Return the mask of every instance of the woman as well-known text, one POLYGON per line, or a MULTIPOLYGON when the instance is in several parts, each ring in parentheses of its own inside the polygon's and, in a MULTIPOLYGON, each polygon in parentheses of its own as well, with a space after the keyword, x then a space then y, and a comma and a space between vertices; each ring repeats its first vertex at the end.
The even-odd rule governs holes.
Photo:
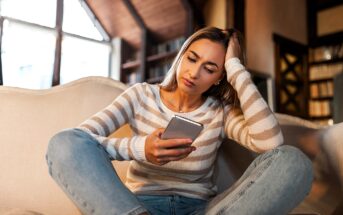
POLYGON ((289 146, 280 146, 283 142, 283 137, 276 119, 252 82, 249 74, 241 63, 242 56, 239 32, 232 30, 225 31, 211 26, 198 31, 188 38, 175 59, 165 80, 159 85, 152 85, 144 83, 134 85, 117 98, 113 103, 83 123, 77 128, 63 131, 54 136, 50 142, 47 155, 51 175, 84 214, 254 214, 285 214, 297 205, 309 192, 312 180, 312 170, 310 161, 298 150, 289 146), (250 150, 261 153, 249 167, 241 178, 228 190, 218 196, 212 178, 217 151, 224 137, 231 138, 250 150), (177 114, 201 123, 205 127, 193 143, 191 139, 176 139, 162 140, 160 137, 172 116, 177 114), (127 176, 126 186, 122 184, 111 164, 111 159, 120 160, 131 160, 127 176), (134 135, 130 138, 106 138, 125 123, 129 123, 134 135))

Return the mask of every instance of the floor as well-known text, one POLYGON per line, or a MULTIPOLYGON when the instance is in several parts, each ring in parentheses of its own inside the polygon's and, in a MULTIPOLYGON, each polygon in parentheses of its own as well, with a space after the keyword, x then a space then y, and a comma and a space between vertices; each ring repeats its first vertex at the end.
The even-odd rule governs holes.
POLYGON ((291 214, 310 214, 327 215, 331 215, 339 203, 341 198, 341 190, 337 182, 330 180, 315 180, 312 186, 311 192, 307 197, 291 214))

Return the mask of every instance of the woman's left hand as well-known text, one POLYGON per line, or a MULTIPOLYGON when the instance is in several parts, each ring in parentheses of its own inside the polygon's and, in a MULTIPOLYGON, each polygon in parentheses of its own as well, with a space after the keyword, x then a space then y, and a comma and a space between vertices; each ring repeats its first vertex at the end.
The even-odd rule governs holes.
POLYGON ((238 39, 236 32, 235 34, 234 32, 230 39, 229 44, 227 49, 225 58, 225 62, 232 58, 240 58, 241 54, 241 48, 238 39))

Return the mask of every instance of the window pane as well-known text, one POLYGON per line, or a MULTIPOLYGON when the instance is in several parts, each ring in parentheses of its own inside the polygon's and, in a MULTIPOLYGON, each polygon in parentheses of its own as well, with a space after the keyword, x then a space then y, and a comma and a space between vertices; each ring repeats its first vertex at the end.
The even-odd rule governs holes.
POLYGON ((65 0, 64 3, 64 10, 63 27, 63 31, 66 32, 86 37, 98 40, 103 40, 103 38, 99 32, 93 24, 89 16, 78 0, 65 0))
POLYGON ((17 19, 46 26, 51 27, 55 27, 56 11, 56 0, 0 0, 0 13, 2 16, 6 16, 17 19))
POLYGON ((94 42, 73 37, 64 35, 62 43, 61 73, 60 82, 62 84, 78 79, 82 77, 93 76, 100 76, 109 77, 109 65, 110 45, 98 42, 94 42))
POLYGON ((44 29, 38 27, 34 27, 5 20, 4 25, 2 48, 3 81, 5 86, 14 86, 33 89, 42 89, 51 87, 53 68, 55 45, 56 38, 54 32, 44 29))

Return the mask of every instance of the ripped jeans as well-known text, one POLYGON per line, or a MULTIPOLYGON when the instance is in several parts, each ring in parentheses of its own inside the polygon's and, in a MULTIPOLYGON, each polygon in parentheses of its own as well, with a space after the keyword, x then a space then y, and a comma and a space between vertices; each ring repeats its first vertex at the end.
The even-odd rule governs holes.
POLYGON ((253 161, 242 176, 227 190, 208 201, 183 197, 175 195, 167 196, 142 196, 133 194, 121 181, 112 165, 110 157, 103 147, 90 135, 80 129, 69 129, 56 134, 50 141, 46 157, 50 173, 53 178, 80 210, 83 214, 106 215, 140 214, 144 212, 151 214, 173 214, 177 215, 188 214, 199 214, 264 215, 287 214, 303 200, 310 191, 313 177, 311 162, 301 151, 291 146, 281 146, 260 155, 253 161))

